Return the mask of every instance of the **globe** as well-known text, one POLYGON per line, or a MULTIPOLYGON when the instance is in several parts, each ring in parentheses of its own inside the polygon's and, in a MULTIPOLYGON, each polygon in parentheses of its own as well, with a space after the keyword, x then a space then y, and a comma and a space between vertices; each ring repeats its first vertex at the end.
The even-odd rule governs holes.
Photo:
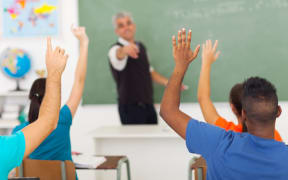
POLYGON ((8 77, 16 80, 17 82, 17 86, 16 90, 20 90, 19 85, 19 80, 21 79, 30 71, 31 67, 31 61, 30 57, 28 53, 21 49, 13 48, 15 49, 9 48, 5 50, 4 50, 0 58, 0 67, 3 73, 8 77))

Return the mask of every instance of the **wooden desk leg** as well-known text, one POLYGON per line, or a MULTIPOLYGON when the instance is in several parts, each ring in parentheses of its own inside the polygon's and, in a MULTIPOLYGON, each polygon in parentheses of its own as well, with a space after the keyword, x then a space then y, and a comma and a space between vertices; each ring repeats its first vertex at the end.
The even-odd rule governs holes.
POLYGON ((208 169, 204 167, 203 170, 202 179, 205 180, 206 180, 207 170, 208 169))
POLYGON ((125 157, 123 158, 118 161, 117 172, 117 180, 121 180, 121 168, 124 163, 126 164, 127 172, 127 176, 128 180, 131 180, 130 167, 129 161, 128 158, 125 157))
POLYGON ((195 171, 195 180, 199 180, 198 171, 198 169, 195 169, 194 173, 195 171))

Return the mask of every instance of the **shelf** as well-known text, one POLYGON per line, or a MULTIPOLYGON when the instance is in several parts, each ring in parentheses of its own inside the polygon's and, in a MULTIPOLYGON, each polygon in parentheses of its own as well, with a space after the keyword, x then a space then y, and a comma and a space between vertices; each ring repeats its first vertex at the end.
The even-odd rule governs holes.
POLYGON ((28 97, 29 93, 28 91, 12 91, 8 92, 0 92, 0 97, 28 97))
POLYGON ((0 119, 0 129, 12 129, 16 126, 20 124, 18 120, 6 120, 0 119))

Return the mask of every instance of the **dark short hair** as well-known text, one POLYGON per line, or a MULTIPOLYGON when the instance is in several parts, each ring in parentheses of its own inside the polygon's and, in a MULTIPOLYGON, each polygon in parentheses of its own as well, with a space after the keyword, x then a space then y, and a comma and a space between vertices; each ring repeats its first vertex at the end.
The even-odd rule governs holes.
POLYGON ((242 83, 238 83, 236 84, 231 88, 229 98, 230 103, 235 107, 238 114, 239 115, 241 116, 242 110, 242 99, 243 85, 242 83))
POLYGON ((45 94, 46 82, 46 78, 40 78, 34 81, 30 90, 29 96, 30 102, 30 106, 28 115, 28 119, 29 123, 32 123, 38 119, 39 112, 42 101, 45 94))
POLYGON ((245 111, 247 118, 248 119, 255 122, 263 124, 267 124, 274 123, 275 120, 277 116, 278 108, 278 99, 276 91, 276 89, 272 83, 271 83, 267 80, 263 78, 257 77, 252 77, 248 79, 243 83, 242 106, 244 111, 245 111))

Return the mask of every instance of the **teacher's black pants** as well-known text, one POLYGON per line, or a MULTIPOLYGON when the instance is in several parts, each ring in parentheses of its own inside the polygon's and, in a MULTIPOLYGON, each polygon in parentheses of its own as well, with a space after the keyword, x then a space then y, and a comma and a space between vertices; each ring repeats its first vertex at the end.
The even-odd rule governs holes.
POLYGON ((156 111, 153 104, 149 104, 137 103, 135 104, 118 104, 118 108, 122 125, 131 124, 158 124, 156 111))

